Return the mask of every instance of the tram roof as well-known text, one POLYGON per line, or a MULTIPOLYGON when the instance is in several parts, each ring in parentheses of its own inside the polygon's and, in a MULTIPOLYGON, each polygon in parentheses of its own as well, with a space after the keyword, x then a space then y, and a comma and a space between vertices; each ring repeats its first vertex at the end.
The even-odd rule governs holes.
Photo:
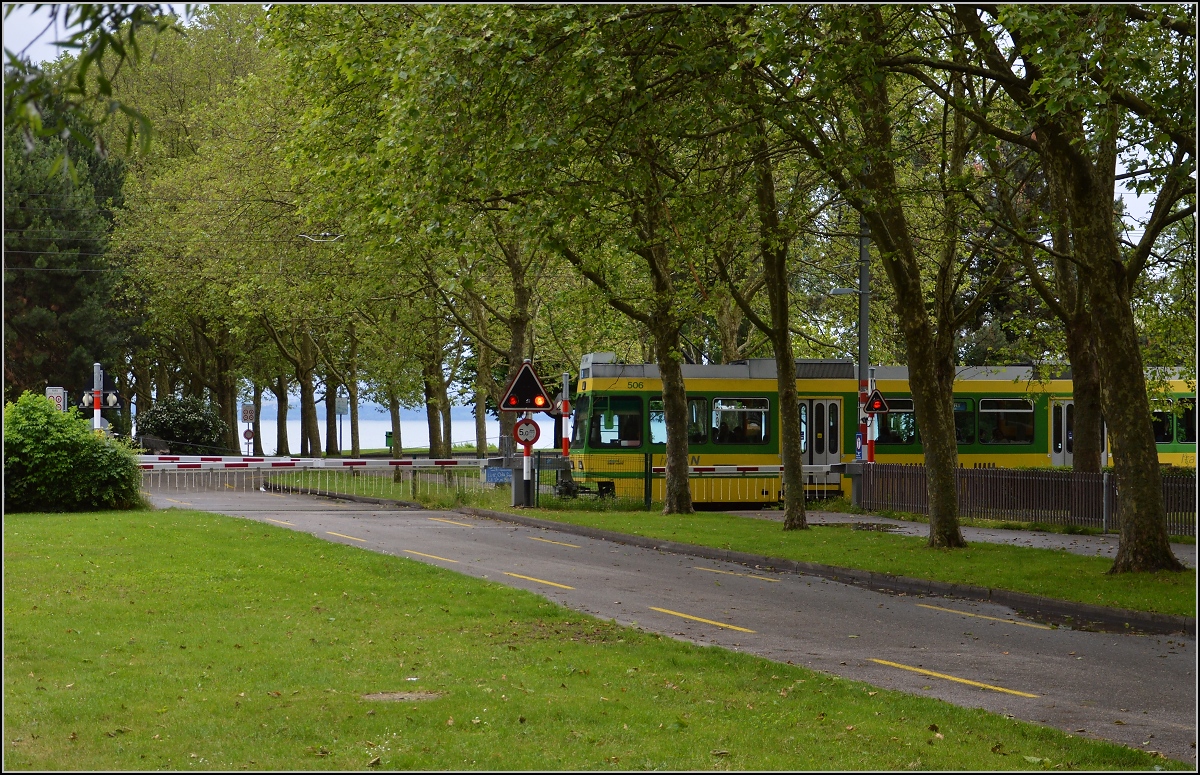
MULTIPOLYGON (((1070 364, 1044 364, 1037 369, 1029 365, 956 367, 956 380, 998 380, 1025 381, 1041 379, 1070 380, 1072 375, 1070 364)), ((774 358, 752 358, 725 364, 682 364, 681 369, 684 377, 694 379, 775 379, 777 375, 776 364, 774 358)), ((657 379, 661 376, 656 363, 630 364, 617 362, 615 353, 610 352, 586 353, 581 360, 580 379, 600 377, 657 379)), ((857 379, 857 364, 851 359, 796 359, 797 379, 857 379)), ((875 366, 875 379, 880 380, 908 380, 909 366, 875 366)), ((1147 374, 1156 373, 1168 379, 1177 380, 1183 378, 1183 369, 1175 367, 1149 367, 1147 374)))

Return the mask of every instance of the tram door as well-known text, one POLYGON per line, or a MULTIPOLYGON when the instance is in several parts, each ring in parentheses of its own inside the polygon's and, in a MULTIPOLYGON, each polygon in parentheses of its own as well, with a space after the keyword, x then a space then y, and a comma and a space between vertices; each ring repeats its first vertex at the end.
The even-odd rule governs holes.
MULTIPOLYGON (((841 445, 843 432, 842 423, 842 399, 801 399, 799 408, 804 465, 826 465, 840 463, 842 452, 841 445)), ((805 474, 805 483, 819 491, 828 488, 841 488, 841 474, 805 474)))
POLYGON ((1074 408, 1073 401, 1051 401, 1051 450, 1052 466, 1073 466, 1073 430, 1074 408))
MULTIPOLYGON (((1050 453, 1053 466, 1072 466, 1074 447, 1074 408, 1073 401, 1051 401, 1050 444, 1050 453)), ((1108 465, 1108 442, 1106 425, 1101 423, 1101 466, 1108 465)))

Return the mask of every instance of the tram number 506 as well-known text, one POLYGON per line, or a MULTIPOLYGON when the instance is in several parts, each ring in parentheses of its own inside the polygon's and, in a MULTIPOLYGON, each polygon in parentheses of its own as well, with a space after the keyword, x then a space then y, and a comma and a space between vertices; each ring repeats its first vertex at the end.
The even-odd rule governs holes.
POLYGON ((627 381, 627 388, 632 390, 637 389, 643 389, 643 382, 639 382, 627 381))

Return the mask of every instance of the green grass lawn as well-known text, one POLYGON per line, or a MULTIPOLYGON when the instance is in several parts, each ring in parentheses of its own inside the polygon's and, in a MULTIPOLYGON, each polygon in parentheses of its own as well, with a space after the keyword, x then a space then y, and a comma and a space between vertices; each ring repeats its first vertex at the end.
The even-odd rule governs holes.
POLYGON ((4 769, 213 769, 714 769, 1136 769, 1188 767, 1130 749, 923 698, 898 693, 722 649, 686 644, 570 611, 528 592, 246 520, 185 510, 4 516, 4 769), (363 699, 378 691, 415 693, 399 703, 363 699))

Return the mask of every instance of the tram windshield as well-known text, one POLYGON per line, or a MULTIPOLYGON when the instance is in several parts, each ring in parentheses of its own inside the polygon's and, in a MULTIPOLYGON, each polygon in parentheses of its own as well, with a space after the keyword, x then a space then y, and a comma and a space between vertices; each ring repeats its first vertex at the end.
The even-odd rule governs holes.
POLYGON ((582 448, 586 434, 586 429, 589 405, 589 397, 585 395, 577 398, 571 412, 574 416, 570 445, 570 449, 578 449, 582 448))
POLYGON ((617 448, 640 447, 642 443, 642 403, 639 397, 611 396, 609 397, 596 397, 592 403, 589 425, 589 446, 595 448, 617 448))

